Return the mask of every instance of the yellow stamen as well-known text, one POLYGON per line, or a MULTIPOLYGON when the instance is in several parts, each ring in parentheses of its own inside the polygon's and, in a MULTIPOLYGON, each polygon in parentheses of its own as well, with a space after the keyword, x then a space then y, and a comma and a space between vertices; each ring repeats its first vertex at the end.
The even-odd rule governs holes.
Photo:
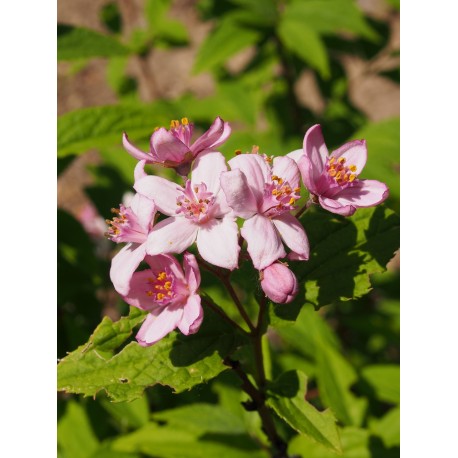
POLYGON ((355 180, 356 176, 355 174, 351 174, 349 178, 349 182, 353 182, 355 180))
POLYGON ((335 180, 340 180, 342 175, 342 173, 340 170, 335 177, 337 179, 335 180))
POLYGON ((194 188, 194 192, 197 193, 198 193, 199 189, 198 186, 195 186, 194 188))
POLYGON ((158 293, 157 295, 157 299, 160 300, 161 300, 166 296, 162 293, 158 293))
POLYGON ((293 205, 295 203, 295 199, 293 198, 291 198, 289 202, 289 205, 293 205))
POLYGON ((189 123, 188 118, 184 117, 181 119, 181 123, 184 125, 188 125, 189 123))
POLYGON ((279 179, 278 176, 274 175, 272 175, 272 181, 277 181, 279 179))
POLYGON ((280 186, 283 182, 283 179, 282 178, 278 178, 278 183, 280 186))
POLYGON ((345 163, 346 159, 344 157, 340 157, 338 160, 339 163, 341 164, 345 163))
POLYGON ((329 161, 329 164, 332 165, 335 161, 335 157, 331 157, 329 161))
POLYGON ((357 168, 355 165, 352 165, 348 167, 350 171, 355 172, 356 172, 357 168))
POLYGON ((173 284, 169 281, 168 281, 164 283, 164 287, 166 290, 170 290, 172 285, 173 284))
POLYGON ((234 153, 236 154, 234 155, 238 155, 242 154, 242 151, 240 149, 236 149, 234 153))
POLYGON ((150 297, 154 294, 153 293, 152 291, 148 291, 146 292, 147 296, 151 296, 150 297))
POLYGON ((163 289, 162 285, 155 285, 154 288, 158 290, 162 290, 163 289))
POLYGON ((337 170, 332 169, 330 171, 329 169, 329 174, 331 177, 335 177, 337 172, 335 171, 337 170))
POLYGON ((294 192, 298 192, 296 193, 300 192, 300 187, 296 187, 298 188, 294 188, 294 192))
POLYGON ((159 127, 155 127, 154 129, 154 133, 155 132, 161 128, 159 127))
POLYGON ((272 191, 272 195, 277 195, 279 191, 277 189, 273 189, 272 191))
POLYGON ((157 276, 157 280, 161 281, 165 279, 166 277, 166 273, 164 272, 160 272, 157 276))

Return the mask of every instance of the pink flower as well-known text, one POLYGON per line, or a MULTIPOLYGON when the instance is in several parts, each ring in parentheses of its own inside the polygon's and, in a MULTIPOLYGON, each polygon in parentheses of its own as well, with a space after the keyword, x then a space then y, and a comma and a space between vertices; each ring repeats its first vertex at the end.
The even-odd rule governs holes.
POLYGON ((131 279, 129 291, 123 298, 128 304, 149 312, 136 337, 141 346, 150 346, 161 339, 173 330, 178 327, 183 334, 188 335, 197 332, 203 320, 203 313, 200 297, 197 292, 201 279, 196 259, 191 253, 185 253, 183 263, 184 273, 176 259, 169 255, 146 256, 145 260, 151 268, 134 273, 131 279))
POLYGON ((146 153, 142 151, 129 142, 126 132, 123 135, 123 145, 129 154, 140 161, 144 160, 146 163, 159 164, 163 166, 175 168, 182 176, 187 175, 192 161, 203 151, 214 151, 215 148, 225 142, 231 133, 231 127, 218 116, 208 130, 191 145, 190 143, 193 131, 193 124, 189 122, 187 118, 182 118, 181 123, 176 120, 172 121, 169 130, 162 128, 157 129, 152 135, 150 141, 150 152, 146 153))
POLYGON ((153 199, 158 209, 166 215, 171 216, 156 224, 148 238, 147 247, 148 254, 153 255, 164 253, 181 253, 196 241, 199 254, 209 263, 232 270, 237 267, 240 248, 238 244, 238 227, 232 215, 220 186, 220 174, 228 169, 224 158, 219 152, 204 152, 198 156, 193 165, 191 180, 187 180, 184 188, 163 178, 155 176, 146 176, 136 181, 134 188, 141 194, 153 199))
POLYGON ((128 293, 132 276, 139 265, 144 259, 146 255, 146 243, 148 235, 152 228, 156 209, 153 201, 137 193, 132 199, 128 208, 121 204, 119 209, 111 209, 115 216, 112 221, 108 220, 109 228, 105 235, 110 239, 116 243, 127 242, 127 244, 112 260, 110 272, 110 277, 116 290, 122 295, 128 293))
POLYGON ((287 256, 294 260, 307 260, 309 256, 309 244, 305 231, 299 222, 290 212, 297 207, 293 205, 300 196, 300 175, 297 165, 290 157, 278 157, 273 160, 273 169, 270 165, 271 159, 263 157, 257 154, 243 154, 235 157, 229 161, 232 171, 221 174, 221 186, 226 196, 227 202, 236 215, 246 219, 240 232, 248 244, 247 248, 255 267, 259 270, 264 269, 278 259, 286 256, 282 241, 293 251, 287 256))
POLYGON ((298 287, 297 280, 293 272, 284 264, 277 262, 275 262, 260 272, 261 280, 261 287, 268 298, 277 303, 289 303, 295 298, 298 292, 298 287))
POLYGON ((355 140, 347 143, 329 154, 323 138, 320 125, 314 125, 306 133, 303 144, 303 150, 296 150, 288 155, 297 161, 305 185, 321 206, 331 212, 346 216, 353 215, 357 208, 374 206, 382 202, 388 197, 389 191, 385 184, 374 180, 361 180, 357 178, 364 167, 367 157, 366 140, 355 140))

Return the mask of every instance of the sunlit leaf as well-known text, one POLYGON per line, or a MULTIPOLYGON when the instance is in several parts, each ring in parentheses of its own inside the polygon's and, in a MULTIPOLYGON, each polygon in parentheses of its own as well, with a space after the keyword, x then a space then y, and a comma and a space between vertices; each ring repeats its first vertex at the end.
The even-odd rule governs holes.
POLYGON ((331 411, 327 410, 323 412, 319 412, 316 408, 305 400, 305 396, 307 391, 307 377, 302 373, 298 371, 290 371, 281 375, 270 387, 270 395, 267 400, 267 405, 273 408, 278 415, 290 425, 293 429, 328 448, 340 451, 341 447, 340 440, 336 424, 336 419, 331 411))
POLYGON ((115 38, 89 29, 60 24, 57 31, 57 54, 58 60, 72 60, 96 57, 107 57, 122 56, 128 54, 130 51, 115 38))
POLYGON ((114 401, 128 401, 140 397, 146 387, 156 384, 168 385, 178 392, 187 390, 200 383, 204 383, 228 368, 221 361, 242 342, 236 332, 210 310, 206 310, 204 321, 198 333, 188 336, 173 332, 155 344, 149 347, 142 347, 136 342, 129 343, 116 355, 113 351, 129 337, 134 327, 143 320, 144 314, 132 308, 130 315, 114 323, 109 318, 105 317, 87 343, 62 359, 58 367, 58 390, 92 396, 103 389, 114 401))
POLYGON ((252 29, 244 28, 232 21, 223 22, 209 34, 199 49, 194 65, 193 69, 195 73, 200 73, 222 64, 230 57, 245 48, 256 43, 260 37, 259 33, 252 29))
POLYGON ((374 390, 377 398, 382 401, 396 404, 400 402, 400 367, 397 365, 383 365, 374 365, 363 367, 361 375, 371 386, 374 390))

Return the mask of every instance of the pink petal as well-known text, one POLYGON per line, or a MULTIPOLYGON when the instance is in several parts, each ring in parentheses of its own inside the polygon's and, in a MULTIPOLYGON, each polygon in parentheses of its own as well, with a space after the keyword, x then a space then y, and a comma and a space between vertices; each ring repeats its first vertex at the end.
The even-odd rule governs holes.
POLYGON ((157 316, 149 314, 137 334, 136 339, 141 346, 148 346, 155 343, 164 337, 177 327, 182 318, 183 312, 183 307, 170 306, 164 308, 157 316))
POLYGON ((194 255, 188 252, 184 254, 184 259, 183 264, 185 275, 186 282, 188 285, 190 293, 194 294, 200 284, 201 280, 201 276, 197 261, 194 255))
POLYGON ((180 188, 177 184, 163 178, 156 176, 147 176, 135 182, 134 189, 139 193, 153 200, 160 211, 166 215, 173 216, 176 214, 177 204, 177 199, 181 194, 180 188))
POLYGON ((250 218, 253 214, 257 212, 257 207, 256 200, 248 184, 247 178, 241 170, 237 169, 232 171, 221 173, 221 186, 226 198, 229 207, 233 209, 236 215, 245 219, 250 218))
POLYGON ((218 152, 205 152, 197 156, 192 167, 191 182, 194 185, 198 185, 201 183, 205 183, 207 187, 207 191, 217 194, 220 189, 220 174, 227 171, 227 167, 224 156, 218 152))
POLYGON ((389 191, 387 187, 384 183, 374 180, 355 180, 353 186, 345 189, 333 197, 341 204, 344 205, 351 205, 357 208, 362 207, 371 207, 381 203, 388 197, 389 191))
POLYGON ((131 278, 133 274, 139 265, 144 259, 146 255, 146 243, 139 244, 128 243, 112 260, 110 271, 110 278, 117 292, 122 295, 127 295, 129 291, 131 278))
POLYGON ((122 140, 123 146, 130 155, 137 159, 141 161, 144 160, 148 163, 152 163, 152 156, 149 154, 144 152, 133 145, 128 139, 127 133, 123 133, 122 140))
POLYGON ((308 260, 310 252, 310 245, 307 236, 303 227, 295 217, 289 213, 285 213, 272 219, 272 221, 285 244, 296 254, 292 255, 295 259, 308 260))
POLYGON ((151 270, 147 269, 139 272, 134 273, 130 282, 130 288, 128 294, 122 296, 125 302, 142 310, 149 311, 155 311, 160 307, 147 293, 149 290, 148 283, 148 279, 151 278, 152 274, 151 270))
POLYGON ((331 156, 337 158, 344 156, 346 160, 345 164, 346 166, 355 165, 357 169, 355 173, 360 174, 366 163, 367 157, 367 149, 365 140, 355 140, 345 144, 336 150, 331 153, 331 156))
POLYGON ((152 226, 153 221, 156 211, 154 202, 149 198, 137 193, 132 199, 130 203, 130 207, 137 217, 137 220, 141 227, 142 227, 147 234, 152 226))
POLYGON ((142 160, 138 162, 134 170, 134 181, 136 181, 148 175, 146 173, 144 170, 144 167, 147 162, 148 161, 142 160))
POLYGON ((188 147, 165 128, 160 128, 152 134, 150 141, 151 147, 154 159, 160 162, 169 162, 178 163, 182 162, 189 151, 188 147))
POLYGON ((281 156, 279 157, 275 157, 273 163, 272 174, 282 178, 284 181, 288 181, 292 188, 296 188, 300 186, 300 172, 295 162, 292 158, 288 157, 281 156))
POLYGON ((201 136, 197 139, 191 147, 191 149, 195 156, 201 152, 205 150, 214 149, 225 142, 231 133, 231 129, 229 123, 225 122, 219 117, 217 117, 208 130, 201 136))
POLYGON ((259 270, 264 269, 278 259, 283 258, 286 254, 278 234, 271 220, 261 215, 257 214, 245 221, 241 231, 242 236, 246 240, 248 245, 247 249, 253 262, 254 267, 259 270))
POLYGON ((228 161, 232 170, 238 169, 243 172, 246 178, 248 186, 249 186, 258 204, 261 205, 263 200, 264 186, 268 181, 271 175, 270 167, 262 157, 257 154, 241 154, 228 161))
POLYGON ((166 269, 170 270, 173 275, 184 283, 185 279, 182 268, 178 262, 173 256, 166 254, 160 254, 152 256, 147 255, 145 258, 145 262, 147 262, 153 271, 158 272, 165 271, 166 269))
POLYGON ((216 196, 215 200, 211 209, 211 218, 221 218, 226 215, 231 214, 232 216, 232 210, 229 206, 225 195, 222 189, 220 189, 216 196))
POLYGON ((206 261, 214 265, 232 270, 238 267, 238 259, 240 248, 238 241, 238 227, 236 222, 230 218, 225 218, 221 220, 214 219, 205 224, 200 226, 197 238, 197 245, 199 253, 206 261))
POLYGON ((181 253, 191 245, 195 241, 198 230, 198 225, 184 217, 170 217, 155 225, 148 237, 147 246, 147 252, 151 255, 155 255, 165 253, 181 253))
POLYGON ((303 149, 297 149, 287 154, 286 156, 291 158, 292 159, 297 163, 304 153, 303 149))
POLYGON ((354 214, 356 210, 356 206, 350 205, 343 205, 337 201, 332 198, 328 198, 321 196, 319 198, 319 202, 322 207, 330 212, 344 216, 350 216, 354 214))
POLYGON ((183 314, 180 322, 178 323, 178 327, 183 334, 186 335, 192 334, 198 331, 203 319, 203 310, 201 304, 200 296, 196 295, 191 295, 188 300, 183 309, 183 314))
POLYGON ((307 157, 304 155, 299 158, 297 165, 300 171, 303 182, 305 186, 309 192, 315 194, 319 194, 318 190, 318 186, 321 182, 320 177, 315 179, 312 164, 307 157))
POLYGON ((304 138, 303 145, 306 160, 310 163, 312 168, 313 180, 316 181, 322 174, 328 155, 328 151, 321 130, 321 126, 318 124, 311 127, 307 132, 304 138))

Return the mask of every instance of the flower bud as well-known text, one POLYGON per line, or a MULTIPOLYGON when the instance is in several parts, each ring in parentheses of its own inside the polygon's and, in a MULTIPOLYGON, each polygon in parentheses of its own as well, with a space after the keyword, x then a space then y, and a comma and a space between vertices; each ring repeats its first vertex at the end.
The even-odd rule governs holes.
POLYGON ((267 297, 276 303, 289 303, 294 299, 298 292, 298 287, 297 280, 293 272, 285 265, 276 261, 261 272, 261 286, 267 297))

